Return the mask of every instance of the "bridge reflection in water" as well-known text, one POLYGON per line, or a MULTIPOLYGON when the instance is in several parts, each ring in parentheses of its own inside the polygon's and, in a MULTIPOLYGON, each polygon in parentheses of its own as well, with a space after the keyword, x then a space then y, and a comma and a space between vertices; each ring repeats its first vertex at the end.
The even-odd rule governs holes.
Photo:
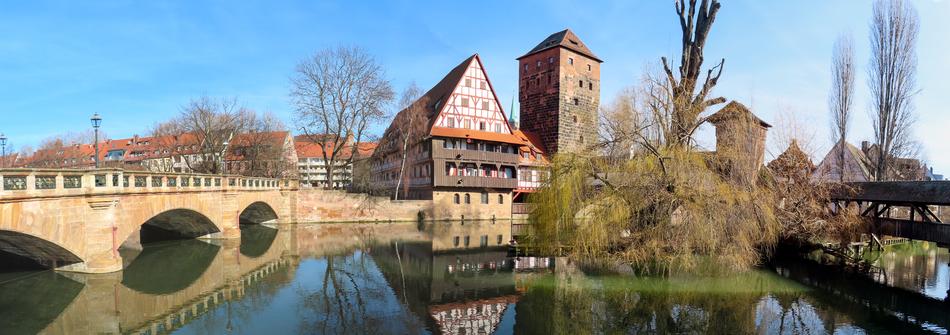
MULTIPOLYGON (((138 334, 183 333, 431 333, 456 334, 479 333, 706 333, 911 333, 946 330, 950 325, 943 302, 906 289, 894 288, 866 277, 840 274, 801 260, 776 262, 772 268, 724 277, 636 277, 598 272, 558 258, 509 258, 503 246, 492 245, 506 228, 503 224, 455 222, 422 226, 411 224, 285 225, 275 229, 259 225, 242 226, 242 241, 208 243, 192 240, 153 244, 126 255, 131 261, 122 273, 90 275, 47 271, 0 284, 0 328, 5 333, 134 333, 138 334)), ((946 249, 924 259, 927 264, 946 261, 946 249)), ((899 276, 902 262, 882 263, 892 276, 899 276)), ((904 262, 920 263, 918 252, 904 262)))

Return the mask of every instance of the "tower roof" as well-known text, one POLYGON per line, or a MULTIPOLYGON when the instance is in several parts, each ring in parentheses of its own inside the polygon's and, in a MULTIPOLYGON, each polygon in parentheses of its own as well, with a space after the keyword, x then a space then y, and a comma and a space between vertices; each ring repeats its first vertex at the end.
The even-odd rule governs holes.
POLYGON ((557 47, 562 47, 568 49, 602 63, 602 62, 570 29, 565 29, 565 30, 552 34, 546 38, 539 44, 524 55, 516 59, 520 59, 542 51, 557 47))
POLYGON ((747 116, 758 123, 763 127, 768 128, 772 127, 772 126, 759 118, 755 115, 744 105, 736 101, 731 101, 730 103, 712 115, 710 115, 707 119, 710 123, 717 124, 723 121, 734 119, 747 116))

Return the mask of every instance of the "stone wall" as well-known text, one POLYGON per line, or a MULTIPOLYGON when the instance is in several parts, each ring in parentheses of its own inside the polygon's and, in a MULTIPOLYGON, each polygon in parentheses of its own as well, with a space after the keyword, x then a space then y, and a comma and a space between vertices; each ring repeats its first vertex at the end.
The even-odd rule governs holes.
POLYGON ((393 201, 386 197, 382 197, 328 190, 316 189, 300 189, 297 193, 297 221, 301 223, 310 222, 335 222, 358 221, 395 220, 416 220, 420 211, 431 213, 432 202, 424 200, 405 200, 393 201))
POLYGON ((433 200, 402 200, 394 201, 389 198, 319 189, 301 189, 297 195, 296 215, 299 223, 314 222, 352 222, 363 221, 367 222, 380 221, 417 221, 421 211, 426 220, 452 220, 461 219, 463 215, 466 220, 489 219, 507 219, 511 217, 511 194, 507 192, 488 192, 488 204, 482 204, 481 192, 477 190, 445 192, 434 191, 433 200), (460 204, 454 204, 454 194, 460 194, 460 204), (465 193, 469 194, 470 204, 463 203, 465 193), (499 195, 503 199, 499 204, 499 195))

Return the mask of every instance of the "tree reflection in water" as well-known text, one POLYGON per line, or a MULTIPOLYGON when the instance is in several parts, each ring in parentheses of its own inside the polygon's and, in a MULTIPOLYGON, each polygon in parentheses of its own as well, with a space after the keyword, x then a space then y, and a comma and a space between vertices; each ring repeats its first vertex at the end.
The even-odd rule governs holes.
POLYGON ((416 333, 422 330, 422 325, 401 308, 396 297, 374 262, 362 249, 355 252, 344 254, 326 255, 324 260, 318 261, 322 271, 322 279, 317 290, 306 290, 298 287, 298 293, 301 297, 301 333, 342 334, 375 334, 416 333))

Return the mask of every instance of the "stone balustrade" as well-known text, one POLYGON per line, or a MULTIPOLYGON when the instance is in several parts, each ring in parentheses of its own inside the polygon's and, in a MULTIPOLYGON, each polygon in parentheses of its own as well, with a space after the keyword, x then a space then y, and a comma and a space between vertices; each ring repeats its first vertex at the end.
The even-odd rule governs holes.
POLYGON ((185 192, 277 190, 297 189, 299 182, 295 179, 284 179, 253 177, 234 175, 221 175, 134 171, 119 169, 100 169, 86 170, 64 169, 0 169, 0 199, 56 196, 168 192, 185 192))

